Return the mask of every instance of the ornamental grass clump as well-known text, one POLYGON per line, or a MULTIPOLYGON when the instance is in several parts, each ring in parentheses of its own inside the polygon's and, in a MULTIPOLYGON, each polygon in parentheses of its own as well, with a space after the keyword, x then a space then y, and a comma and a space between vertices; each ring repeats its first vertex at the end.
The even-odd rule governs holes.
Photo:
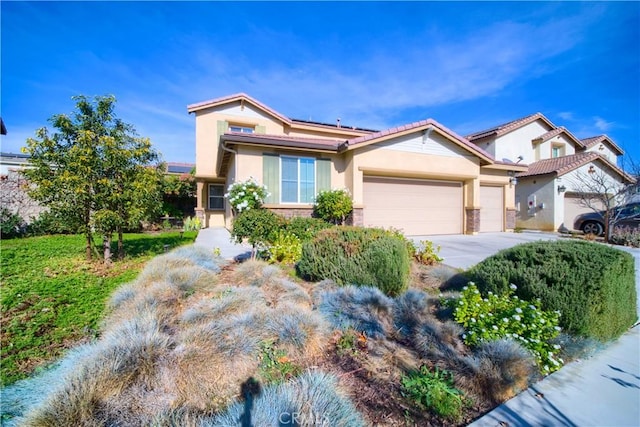
POLYGON ((543 311, 538 308, 539 302, 531 303, 520 299, 512 293, 518 288, 513 284, 505 294, 499 295, 489 292, 486 298, 483 298, 474 283, 464 287, 461 296, 447 301, 447 305, 453 309, 453 317, 466 331, 463 337, 466 344, 472 347, 476 347, 485 342, 506 338, 510 338, 519 343, 532 353, 542 373, 546 375, 559 369, 564 362, 558 355, 561 346, 550 343, 558 334, 561 329, 558 325, 560 311, 550 312, 543 311))

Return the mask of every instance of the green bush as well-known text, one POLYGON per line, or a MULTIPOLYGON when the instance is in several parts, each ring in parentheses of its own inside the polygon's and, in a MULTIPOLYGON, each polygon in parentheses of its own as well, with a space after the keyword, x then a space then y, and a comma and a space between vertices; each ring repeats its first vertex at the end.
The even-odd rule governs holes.
POLYGON ((319 232, 314 240, 304 243, 301 258, 297 265, 298 273, 303 277, 309 280, 318 281, 324 279, 330 279, 341 285, 352 284, 362 286, 373 286, 378 288, 386 294, 392 296, 400 294, 407 289, 410 269, 410 257, 405 239, 393 232, 372 228, 350 227, 336 227, 319 232))
POLYGON ((440 370, 436 367, 434 371, 430 371, 426 366, 422 366, 418 372, 411 373, 401 378, 403 394, 417 405, 420 409, 433 411, 437 415, 443 418, 455 421, 460 420, 464 403, 462 392, 454 387, 454 381, 453 374, 444 370, 440 370))
POLYGON ((17 214, 12 213, 6 208, 2 208, 0 211, 0 236, 2 239, 13 238, 21 236, 24 234, 24 227, 25 225, 23 219, 17 214))
POLYGON ((520 299, 512 294, 517 288, 512 284, 507 293, 500 295, 489 292, 486 298, 482 298, 474 283, 469 283, 463 290, 460 298, 451 299, 446 303, 452 308, 455 321, 463 326, 466 332, 463 337, 466 344, 475 347, 485 341, 492 341, 504 338, 509 338, 519 343, 533 354, 539 367, 543 374, 548 374, 557 370, 562 366, 563 360, 558 357, 559 345, 551 342, 559 333, 561 329, 558 325, 559 312, 545 312, 538 309, 535 305, 520 299))
POLYGON ((302 252, 302 243, 297 236, 287 231, 280 230, 277 234, 273 242, 269 248, 269 261, 273 263, 277 262, 278 263, 292 264, 296 262, 300 259, 302 252))
POLYGON ((234 213, 241 213, 244 211, 261 208, 265 200, 269 195, 266 186, 260 184, 252 177, 251 177, 245 181, 235 182, 228 187, 228 191, 225 195, 233 209, 234 213))
POLYGON ((590 337, 605 341, 616 338, 626 331, 635 321, 637 300, 633 257, 628 253, 599 244, 579 241, 556 241, 527 243, 502 251, 478 264, 466 273, 468 279, 476 283, 482 294, 486 296, 490 292, 502 294, 508 291, 510 283, 517 286, 516 295, 528 301, 540 299, 543 311, 561 311, 560 324, 566 331, 576 335, 590 337))
POLYGON ((343 190, 329 190, 321 191, 316 197, 313 211, 315 216, 333 224, 343 224, 353 209, 353 205, 351 197, 347 190, 341 189, 343 190))
POLYGON ((196 231, 201 229, 202 227, 202 222, 200 218, 198 217, 186 217, 183 222, 183 227, 185 231, 196 231))
POLYGON ((283 218, 268 210, 259 208, 255 209, 246 210, 237 216, 234 220, 231 232, 231 236, 237 243, 241 243, 245 238, 255 249, 261 245, 266 246, 275 240, 279 229, 283 221, 283 218))
POLYGON ((435 247, 432 241, 426 240, 420 241, 420 247, 414 249, 414 253, 413 258, 418 262, 425 265, 433 265, 442 262, 444 259, 438 255, 441 249, 439 245, 435 247))
POLYGON ((286 231, 290 232, 303 242, 313 239, 318 232, 324 229, 331 228, 333 225, 319 218, 301 217, 293 217, 286 222, 285 227, 286 231))

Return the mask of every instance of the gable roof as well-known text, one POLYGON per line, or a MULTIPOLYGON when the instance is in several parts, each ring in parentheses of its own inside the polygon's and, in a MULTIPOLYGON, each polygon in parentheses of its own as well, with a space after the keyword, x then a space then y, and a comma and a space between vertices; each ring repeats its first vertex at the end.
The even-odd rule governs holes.
POLYGON ((492 155, 446 127, 433 119, 428 119, 396 127, 350 139, 346 141, 348 149, 352 149, 389 139, 398 136, 411 133, 431 127, 435 129, 449 140, 489 163, 496 162, 492 155))
POLYGON ((226 104, 237 101, 246 102, 252 105, 285 123, 291 124, 291 119, 274 110, 257 100, 244 93, 237 93, 234 94, 201 102, 188 105, 186 110, 190 113, 226 104))
POLYGON ((520 128, 539 119, 545 122, 545 123, 553 129, 557 127, 541 113, 537 111, 537 113, 514 120, 482 131, 476 132, 466 136, 469 141, 474 141, 490 137, 496 137, 504 135, 520 128))
POLYGON ((556 136, 564 133, 569 139, 573 141, 575 145, 579 148, 584 148, 583 142, 577 138, 563 126, 556 128, 549 131, 544 134, 533 139, 534 142, 544 142, 556 136))
POLYGON ((607 158, 597 153, 591 152, 582 152, 576 154, 541 160, 530 164, 527 172, 518 173, 516 177, 524 177, 551 174, 555 174, 561 176, 574 170, 590 162, 598 160, 602 162, 628 182, 635 182, 635 179, 626 173, 614 164, 610 162, 607 158))
POLYGON ((624 151, 610 138, 605 134, 596 136, 582 139, 581 141, 585 148, 588 149, 600 143, 608 143, 619 155, 623 155, 624 151))

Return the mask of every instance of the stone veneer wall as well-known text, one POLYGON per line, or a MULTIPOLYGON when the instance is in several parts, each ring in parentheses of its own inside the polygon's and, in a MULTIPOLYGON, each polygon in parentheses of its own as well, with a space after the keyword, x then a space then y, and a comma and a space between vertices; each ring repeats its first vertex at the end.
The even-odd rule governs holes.
POLYGON ((480 208, 466 208, 466 233, 469 234, 476 233, 480 231, 480 208))
POLYGON ((515 229, 516 225, 516 216, 517 212, 515 208, 507 208, 506 211, 506 228, 507 230, 511 230, 515 229))
MULTIPOLYGON (((311 217, 313 213, 313 208, 284 208, 270 207, 268 209, 277 214, 282 216, 286 218, 299 217, 311 217)), ((353 211, 346 220, 346 225, 363 226, 363 208, 354 208, 353 211)))

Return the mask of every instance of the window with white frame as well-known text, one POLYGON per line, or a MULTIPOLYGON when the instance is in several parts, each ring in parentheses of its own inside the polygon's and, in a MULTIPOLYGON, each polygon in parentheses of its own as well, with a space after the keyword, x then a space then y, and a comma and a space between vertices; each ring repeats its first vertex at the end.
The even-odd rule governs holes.
POLYGON ((315 159, 311 158, 282 156, 280 159, 281 163, 281 203, 313 203, 316 184, 315 179, 316 175, 315 168, 315 159))
POLYGON ((209 202, 208 206, 210 210, 220 210, 224 209, 224 184, 209 184, 208 189, 208 198, 209 202))
POLYGON ((564 156, 564 145, 553 145, 552 148, 552 153, 551 151, 552 158, 556 158, 559 157, 564 156))
POLYGON ((256 128, 247 126, 239 125, 235 125, 231 124, 233 125, 229 125, 229 131, 232 132, 251 134, 255 133, 255 129, 256 128))

